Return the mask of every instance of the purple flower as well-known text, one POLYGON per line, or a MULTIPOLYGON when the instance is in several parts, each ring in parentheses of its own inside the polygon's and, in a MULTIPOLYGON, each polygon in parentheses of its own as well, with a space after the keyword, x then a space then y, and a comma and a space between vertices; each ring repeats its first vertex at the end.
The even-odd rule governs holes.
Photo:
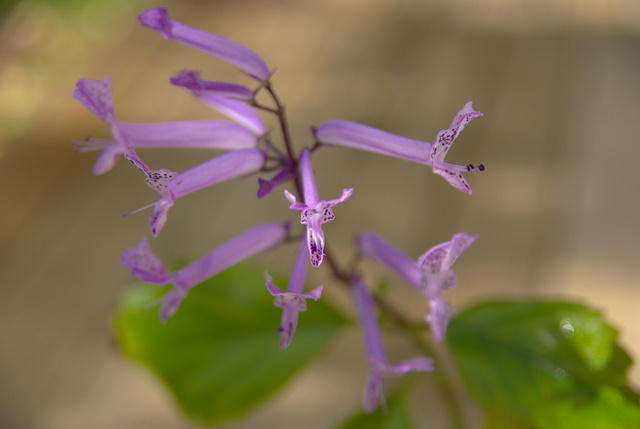
POLYGON ((257 149, 243 149, 226 153, 207 161, 181 173, 177 173, 166 169, 152 170, 139 159, 134 149, 128 149, 123 156, 128 159, 145 174, 145 182, 162 196, 160 200, 150 205, 137 210, 129 214, 135 213, 148 207, 153 206, 150 222, 151 233, 156 236, 165 224, 167 218, 168 210, 173 206, 175 199, 189 194, 203 188, 234 178, 257 172, 262 168, 264 161, 263 154, 257 149))
POLYGON ((434 142, 425 142, 399 136, 360 124, 341 120, 334 120, 323 123, 316 129, 315 134, 318 141, 328 145, 340 145, 369 151, 424 164, 430 165, 435 173, 441 176, 457 189, 469 194, 473 193, 461 172, 477 171, 483 171, 485 166, 481 164, 476 167, 472 164, 462 165, 449 164, 444 161, 447 153, 456 137, 472 119, 483 114, 473 109, 472 102, 468 102, 458 113, 449 128, 439 131, 434 142))
POLYGON ((184 87, 194 92, 206 92, 221 95, 230 98, 234 98, 246 101, 253 99, 253 92, 246 86, 234 83, 204 80, 199 78, 199 72, 192 70, 188 70, 176 74, 170 78, 170 82, 174 85, 184 87))
POLYGON ((310 160, 310 154, 308 150, 304 149, 301 154, 300 163, 300 170, 304 195, 304 203, 297 202, 296 197, 286 190, 284 191, 286 198, 291 202, 290 209, 301 210, 301 224, 307 224, 307 240, 311 263, 314 267, 318 267, 322 262, 324 254, 324 234, 321 225, 334 219, 335 216, 331 208, 349 198, 353 192, 353 188, 344 189, 340 198, 332 200, 319 200, 312 167, 310 160))
POLYGON ((136 246, 125 250, 122 255, 121 260, 122 266, 131 270, 131 274, 145 281, 162 285, 172 283, 175 287, 162 298, 160 314, 162 321, 166 322, 177 310, 181 301, 187 294, 190 289, 207 279, 241 261, 281 243, 286 239, 288 232, 287 224, 271 223, 263 223, 231 239, 194 262, 174 272, 169 272, 164 266, 158 257, 152 252, 146 237, 136 246))
POLYGON ((272 278, 266 270, 264 274, 267 287, 272 296, 276 296, 274 306, 283 309, 281 324, 279 328, 281 334, 279 346, 283 349, 289 345, 295 332, 298 321, 298 313, 306 311, 307 308, 306 299, 312 299, 316 301, 320 298, 324 286, 319 286, 307 293, 303 293, 307 267, 306 252, 306 240, 302 238, 291 275, 286 293, 273 284, 272 278))
POLYGON ((386 265, 403 277, 425 295, 428 301, 429 309, 425 319, 430 325, 433 334, 437 341, 442 341, 444 337, 448 323, 454 308, 444 301, 442 293, 456 284, 456 276, 451 267, 460 255, 478 236, 461 233, 455 234, 451 240, 440 244, 432 248, 420 257, 417 262, 413 260, 378 235, 371 233, 363 233, 357 239, 357 243, 363 254, 386 265))
POLYGON ((386 408, 382 384, 382 376, 395 375, 400 375, 410 372, 428 372, 433 371, 433 359, 420 356, 392 365, 388 364, 382 341, 379 325, 375 314, 374 303, 365 283, 359 276, 352 281, 353 294, 365 340, 368 360, 370 367, 365 389, 364 402, 365 411, 371 413, 380 405, 386 408))
POLYGON ((129 148, 193 148, 236 149, 251 148, 256 146, 258 138, 244 126, 229 121, 213 120, 199 120, 146 124, 119 122, 115 115, 111 87, 111 81, 109 77, 102 80, 83 79, 77 82, 77 87, 72 96, 77 99, 98 117, 111 126, 112 139, 88 139, 83 142, 75 142, 78 151, 88 151, 103 150, 94 166, 93 173, 99 175, 111 170, 121 155, 129 148))
POLYGON ((251 107, 243 101, 225 96, 211 91, 196 90, 191 90, 193 95, 217 111, 227 116, 246 128, 257 137, 263 136, 267 132, 267 128, 264 122, 258 113, 251 107))
POLYGON ((155 29, 166 39, 172 39, 201 50, 235 66, 251 77, 261 82, 269 80, 270 73, 266 64, 263 59, 250 49, 238 43, 217 35, 212 34, 189 26, 169 18, 167 8, 163 7, 148 10, 139 15, 139 20, 142 25, 155 29))
POLYGON ((293 162, 287 158, 282 161, 281 168, 271 179, 267 180, 259 178, 258 179, 259 188, 257 192, 257 197, 262 198, 271 193, 275 187, 288 180, 293 178, 294 166, 293 162))

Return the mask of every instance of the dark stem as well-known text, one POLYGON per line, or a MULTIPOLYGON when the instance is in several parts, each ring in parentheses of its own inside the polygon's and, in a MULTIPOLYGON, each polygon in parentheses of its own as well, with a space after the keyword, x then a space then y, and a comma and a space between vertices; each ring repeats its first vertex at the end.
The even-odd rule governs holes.
MULTIPOLYGON (((272 87, 270 82, 268 80, 264 86, 265 88, 271 96, 276 106, 276 109, 271 110, 278 118, 287 154, 293 165, 293 171, 297 171, 298 163, 298 159, 295 155, 289 129, 285 107, 282 103, 272 87)), ((296 174, 294 180, 298 193, 300 196, 304 195, 300 175, 296 174)))
POLYGON ((297 165, 297 158, 293 150, 292 141, 290 135, 289 128, 286 116, 285 106, 281 103, 277 95, 271 86, 270 82, 265 83, 265 87, 271 96, 276 105, 276 108, 274 112, 278 118, 280 126, 283 136, 283 140, 288 154, 291 160, 297 165))

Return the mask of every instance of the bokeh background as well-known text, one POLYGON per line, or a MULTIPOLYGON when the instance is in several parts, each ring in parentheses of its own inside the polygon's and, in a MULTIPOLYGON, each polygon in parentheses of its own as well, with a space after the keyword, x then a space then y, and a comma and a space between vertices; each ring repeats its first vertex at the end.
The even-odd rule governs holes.
MULTIPOLYGON (((200 428, 182 417, 165 388, 148 371, 120 356, 110 328, 119 296, 132 279, 119 264, 119 253, 148 233, 147 212, 121 219, 120 215, 156 200, 136 170, 123 161, 107 176, 91 176, 95 154, 74 153, 69 141, 108 136, 108 128, 70 96, 78 79, 112 76, 117 113, 122 121, 145 122, 218 117, 167 81, 179 69, 200 69, 204 78, 248 82, 234 68, 193 49, 167 40, 137 24, 136 15, 147 7, 169 6, 173 18, 238 41, 259 52, 276 71, 274 84, 288 108, 297 148, 312 144, 308 127, 335 118, 352 120, 421 140, 431 140, 469 99, 486 115, 472 122, 453 146, 448 162, 486 164, 487 172, 467 175, 475 194, 471 197, 455 191, 424 166, 346 149, 325 149, 313 157, 321 195, 334 199, 344 187, 355 187, 353 199, 336 208, 337 220, 324 228, 338 255, 352 257, 351 236, 361 230, 375 230, 415 257, 460 230, 482 236, 457 263, 459 286, 447 295, 458 308, 489 298, 528 296, 575 299, 600 309, 621 332, 621 340, 634 356, 640 355, 639 269, 640 171, 640 3, 636 0, 272 0, 170 0, 160 3, 143 0, 34 0, 0 3, 0 367, 0 428, 200 428)), ((355 325, 303 374, 247 420, 228 423, 227 428, 278 427, 331 428, 359 407, 365 375, 362 345, 355 325)), ((177 203, 162 234, 153 241, 154 250, 166 260, 201 255, 222 241, 263 220, 296 219, 279 191, 263 200, 254 199, 255 178, 206 189, 177 203)), ((148 164, 180 171, 212 156, 207 151, 144 152, 148 164)), ((441 404, 427 385, 413 398, 421 424, 447 428, 441 404)), ((425 308, 406 284, 373 266, 371 279, 390 278, 396 303, 418 318, 425 308)), ((292 251, 279 251, 255 260, 289 270, 292 251)), ((324 283, 338 302, 344 297, 323 269, 312 272, 310 282, 324 283)), ((392 359, 407 357, 404 345, 391 335, 387 339, 392 359)), ((468 400, 469 421, 477 426, 479 413, 468 400)), ((640 385, 640 369, 634 365, 630 377, 640 385)))

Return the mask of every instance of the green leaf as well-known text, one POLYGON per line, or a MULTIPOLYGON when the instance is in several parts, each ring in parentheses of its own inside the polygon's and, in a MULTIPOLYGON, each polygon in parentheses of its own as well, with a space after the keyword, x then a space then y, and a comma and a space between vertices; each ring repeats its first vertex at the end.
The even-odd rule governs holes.
POLYGON ((616 342, 618 331, 603 321, 601 314, 582 305, 568 302, 533 302, 499 301, 481 304, 460 313, 452 319, 447 332, 447 338, 470 394, 487 410, 486 427, 495 428, 513 427, 566 429, 581 428, 640 428, 640 409, 637 395, 627 384, 626 373, 631 363, 630 357, 616 342))
MULTIPOLYGON (((177 313, 165 324, 160 322, 157 307, 146 311, 140 310, 164 294, 168 289, 146 284, 139 284, 126 292, 115 321, 118 340, 125 354, 148 367, 166 384, 186 413, 199 420, 211 423, 238 417, 248 412, 275 392, 306 363, 322 351, 345 320, 321 300, 308 302, 308 311, 300 313, 298 329, 290 346, 283 351, 278 347, 281 310, 273 306, 273 298, 265 287, 262 272, 246 265, 239 265, 221 273, 192 289, 182 303, 177 313)), ((274 275, 274 283, 286 287, 287 281, 274 275)))
POLYGON ((397 393, 390 396, 387 401, 387 413, 380 407, 374 412, 370 414, 361 412, 353 416, 340 426, 339 429, 359 429, 363 428, 372 429, 413 429, 416 427, 413 422, 410 412, 407 406, 406 395, 397 393))

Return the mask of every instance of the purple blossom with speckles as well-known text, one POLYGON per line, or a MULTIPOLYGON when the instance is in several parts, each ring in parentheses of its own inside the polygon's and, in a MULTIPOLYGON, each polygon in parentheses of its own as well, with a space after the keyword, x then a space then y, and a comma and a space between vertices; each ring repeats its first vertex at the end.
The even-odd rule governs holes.
POLYGON ((388 363, 383 345, 379 326, 375 313, 374 302, 366 285, 360 277, 355 277, 352 282, 353 295, 366 346, 367 358, 370 367, 364 395, 364 407, 367 412, 373 412, 378 406, 382 406, 386 412, 386 407, 382 384, 382 376, 395 376, 404 374, 408 372, 433 372, 433 359, 420 356, 392 365, 388 363))
MULTIPOLYGON (((283 350, 290 345, 297 328, 299 313, 307 310, 307 299, 318 301, 324 290, 322 285, 304 292, 309 261, 316 268, 326 258, 331 282, 342 283, 352 295, 364 338, 368 368, 364 405, 367 412, 386 407, 383 389, 383 376, 433 371, 433 359, 421 356, 392 365, 387 360, 373 298, 365 282, 361 265, 362 255, 389 267, 421 292, 427 298, 428 310, 425 317, 436 340, 442 342, 454 308, 443 299, 443 293, 457 283, 452 265, 477 236, 459 232, 414 260, 374 233, 362 233, 356 240, 359 251, 351 261, 345 260, 326 248, 323 224, 335 219, 333 207, 349 199, 354 189, 346 187, 338 199, 321 200, 318 194, 311 157, 328 146, 346 146, 428 165, 458 190, 472 194, 463 172, 484 171, 484 166, 449 164, 445 159, 454 141, 470 121, 481 115, 469 102, 459 111, 448 128, 439 131, 434 141, 419 141, 348 121, 331 119, 312 129, 313 145, 301 148, 294 143, 286 110, 272 82, 272 73, 260 56, 241 44, 171 19, 165 7, 146 10, 138 16, 140 24, 155 30, 164 37, 201 50, 231 64, 250 77, 248 85, 204 79, 197 70, 183 70, 170 77, 169 83, 189 91, 191 95, 232 120, 182 121, 146 124, 120 122, 116 117, 110 77, 100 80, 80 79, 72 95, 110 127, 111 138, 74 142, 78 151, 102 150, 94 166, 94 175, 111 170, 122 155, 143 173, 146 184, 160 194, 159 200, 133 212, 151 208, 150 229, 154 237, 160 232, 176 199, 227 180, 253 175, 258 181, 257 198, 263 198, 281 185, 290 183, 284 193, 291 209, 300 211, 300 231, 291 233, 288 223, 262 223, 232 238, 197 260, 175 271, 169 271, 152 250, 147 237, 122 253, 121 264, 142 281, 172 286, 160 300, 160 318, 164 323, 174 315, 191 289, 216 274, 250 257, 277 246, 299 243, 286 291, 276 286, 268 270, 263 270, 267 290, 274 298, 274 305, 282 310, 279 328, 279 345, 283 350), (225 152, 181 172, 166 169, 152 170, 139 158, 136 148, 216 148, 225 152)), ((375 304, 398 324, 398 332, 414 330, 401 309, 381 295, 376 297, 375 304)), ((405 206, 392 207, 387 204, 391 222, 396 222, 405 206)), ((247 358, 263 372, 266 368, 258 353, 247 358)), ((408 192, 411 186, 390 184, 400 192, 408 192)), ((219 224, 221 229, 232 228, 234 219, 219 224)), ((224 369, 210 367, 205 379, 224 369)), ((270 210, 254 210, 256 215, 265 216, 270 210)), ((231 210, 247 213, 245 205, 231 210)), ((432 207, 441 210, 441 204, 434 200, 432 207)), ((324 303, 311 304, 320 308, 324 303)))
POLYGON ((287 190, 284 191, 286 198, 291 202, 290 209, 301 210, 301 219, 300 223, 307 225, 307 240, 311 263, 315 267, 320 266, 324 256, 324 233, 321 225, 325 223, 333 220, 335 216, 331 208, 336 205, 343 202, 349 198, 353 192, 353 188, 344 189, 342 195, 338 199, 330 200, 319 200, 318 194, 310 158, 310 150, 304 149, 301 154, 300 161, 300 171, 304 193, 304 203, 297 202, 296 197, 287 190))
POLYGON ((74 142, 78 151, 102 151, 95 164, 93 171, 96 175, 102 174, 112 169, 121 155, 129 148, 183 148, 234 149, 252 148, 256 146, 258 139, 255 134, 244 126, 229 121, 215 120, 201 120, 143 124, 122 122, 118 121, 114 112, 111 84, 111 79, 108 77, 102 80, 82 79, 77 82, 73 96, 111 127, 112 139, 99 139, 89 138, 82 142, 74 142))
POLYGON ((182 300, 187 294, 189 290, 211 277, 229 267, 256 254, 282 243, 288 235, 288 225, 277 223, 264 223, 246 231, 226 242, 194 262, 174 272, 169 272, 164 266, 159 258, 152 252, 146 236, 137 246, 124 250, 121 259, 122 266, 131 270, 131 274, 145 281, 161 285, 172 283, 175 287, 163 297, 160 312, 162 321, 166 322, 177 310, 182 300))
POLYGON ((396 248, 381 237, 372 233, 363 233, 357 239, 358 246, 363 254, 387 266, 403 277, 425 295, 430 309, 424 319, 431 325, 432 332, 437 341, 443 341, 449 319, 455 309, 442 299, 442 294, 456 284, 456 276, 451 267, 460 255, 478 236, 464 233, 456 233, 451 240, 440 244, 432 248, 415 261, 396 248))
POLYGON ((395 135, 384 131, 353 122, 341 120, 330 120, 317 127, 315 134, 318 142, 328 145, 337 145, 361 149, 428 165, 432 167, 434 173, 441 176, 457 189, 468 194, 473 193, 461 172, 478 171, 484 171, 484 165, 480 164, 476 168, 473 164, 461 165, 450 164, 444 161, 447 154, 455 139, 471 120, 483 114, 473 109, 472 102, 468 102, 458 113, 448 128, 440 131, 433 142, 425 142, 395 135))
POLYGON ((128 149, 124 156, 143 172, 145 176, 145 182, 162 196, 160 200, 128 214, 135 213, 153 205, 150 221, 150 230, 155 237, 163 227, 167 219, 168 210, 172 207, 176 199, 206 187, 231 179, 257 172, 262 168, 264 161, 263 153, 254 149, 243 149, 226 153, 196 166, 181 173, 177 173, 167 169, 153 170, 139 159, 134 149, 128 149))
POLYGON ((273 305, 283 309, 280 328, 280 341, 279 346, 283 349, 287 347, 290 343, 296 330, 298 321, 298 313, 306 311, 307 307, 306 300, 311 299, 317 301, 320 297, 324 286, 319 286, 307 293, 303 293, 304 285, 308 263, 307 258, 306 239, 303 237, 300 244, 294 264, 293 270, 289 281, 287 291, 283 291, 274 285, 272 278, 266 270, 264 274, 267 287, 270 293, 276 297, 273 305))

